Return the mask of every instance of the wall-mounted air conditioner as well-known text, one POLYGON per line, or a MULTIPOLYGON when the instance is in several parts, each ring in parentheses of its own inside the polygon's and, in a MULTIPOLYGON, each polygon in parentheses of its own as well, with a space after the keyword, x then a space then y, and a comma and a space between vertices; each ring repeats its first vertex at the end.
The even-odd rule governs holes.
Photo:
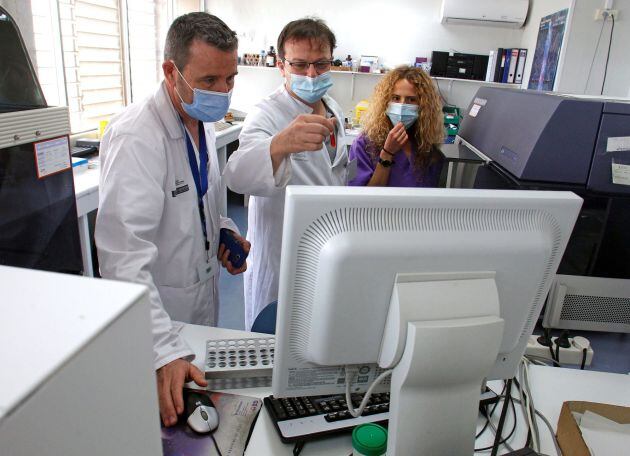
POLYGON ((526 19, 530 0, 443 0, 441 11, 441 22, 444 24, 460 24, 517 28, 522 27, 526 19))

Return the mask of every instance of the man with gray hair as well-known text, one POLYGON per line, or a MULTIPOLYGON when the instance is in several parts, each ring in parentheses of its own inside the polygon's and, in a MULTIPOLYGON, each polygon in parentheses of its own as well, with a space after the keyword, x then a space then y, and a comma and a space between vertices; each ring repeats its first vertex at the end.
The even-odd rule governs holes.
POLYGON ((203 373, 191 364, 193 353, 172 325, 172 320, 211 326, 216 324, 218 305, 218 273, 220 264, 232 274, 244 272, 246 265, 237 270, 228 260, 229 251, 219 241, 221 228, 229 229, 247 252, 250 244, 242 238, 233 222, 219 213, 221 190, 213 122, 222 119, 227 112, 237 69, 237 37, 220 18, 204 13, 192 13, 176 18, 168 32, 163 65, 164 78, 153 96, 127 108, 110 122, 101 144, 100 202, 95 235, 101 274, 105 278, 141 283, 149 288, 155 360, 161 418, 166 426, 174 425, 184 409, 182 389, 185 382, 193 380, 202 387, 206 384, 203 373))

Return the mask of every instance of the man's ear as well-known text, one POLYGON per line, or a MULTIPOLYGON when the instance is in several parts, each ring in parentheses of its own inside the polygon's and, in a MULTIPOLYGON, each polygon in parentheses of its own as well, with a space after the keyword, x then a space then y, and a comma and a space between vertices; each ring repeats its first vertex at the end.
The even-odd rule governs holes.
POLYGON ((176 79, 175 73, 177 72, 175 65, 172 61, 163 61, 162 66, 164 77, 170 87, 174 87, 176 79))
POLYGON ((276 62, 276 66, 278 67, 280 71, 282 76, 285 77, 285 64, 283 60, 278 58, 276 62))

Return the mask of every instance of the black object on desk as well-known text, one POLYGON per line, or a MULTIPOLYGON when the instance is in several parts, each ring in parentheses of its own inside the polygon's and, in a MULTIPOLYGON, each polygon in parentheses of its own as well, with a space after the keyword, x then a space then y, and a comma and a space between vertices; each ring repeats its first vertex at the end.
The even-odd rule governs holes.
POLYGON ((97 147, 93 146, 84 147, 80 146, 73 146, 71 149, 71 156, 74 157, 85 157, 93 155, 98 153, 99 151, 97 147))
POLYGON ((80 138, 76 140, 76 144, 71 148, 71 155, 74 157, 84 157, 96 154, 99 152, 100 144, 100 140, 93 138, 80 138))
MULTIPOLYGON (((389 417, 390 393, 373 393, 361 417, 357 418, 352 417, 347 409, 345 395, 341 394, 337 395, 312 396, 285 398, 276 398, 270 395, 264 399, 264 404, 272 420, 282 442, 289 443, 311 440, 326 435, 342 432, 350 432, 356 425, 365 422, 365 416, 372 422, 385 425, 389 417), (290 429, 291 434, 285 433, 286 429, 290 429)), ((364 395, 355 393, 351 395, 354 408, 358 407, 364 395)))

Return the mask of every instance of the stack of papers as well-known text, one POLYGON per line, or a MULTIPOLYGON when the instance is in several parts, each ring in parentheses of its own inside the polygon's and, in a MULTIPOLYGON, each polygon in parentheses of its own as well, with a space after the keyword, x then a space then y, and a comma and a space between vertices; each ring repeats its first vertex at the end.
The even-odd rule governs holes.
POLYGON ((630 446, 630 424, 621 424, 592 412, 588 410, 583 414, 576 412, 572 412, 575 420, 579 427, 584 441, 589 449, 591 456, 599 456, 619 454, 625 454, 625 452, 630 446))

